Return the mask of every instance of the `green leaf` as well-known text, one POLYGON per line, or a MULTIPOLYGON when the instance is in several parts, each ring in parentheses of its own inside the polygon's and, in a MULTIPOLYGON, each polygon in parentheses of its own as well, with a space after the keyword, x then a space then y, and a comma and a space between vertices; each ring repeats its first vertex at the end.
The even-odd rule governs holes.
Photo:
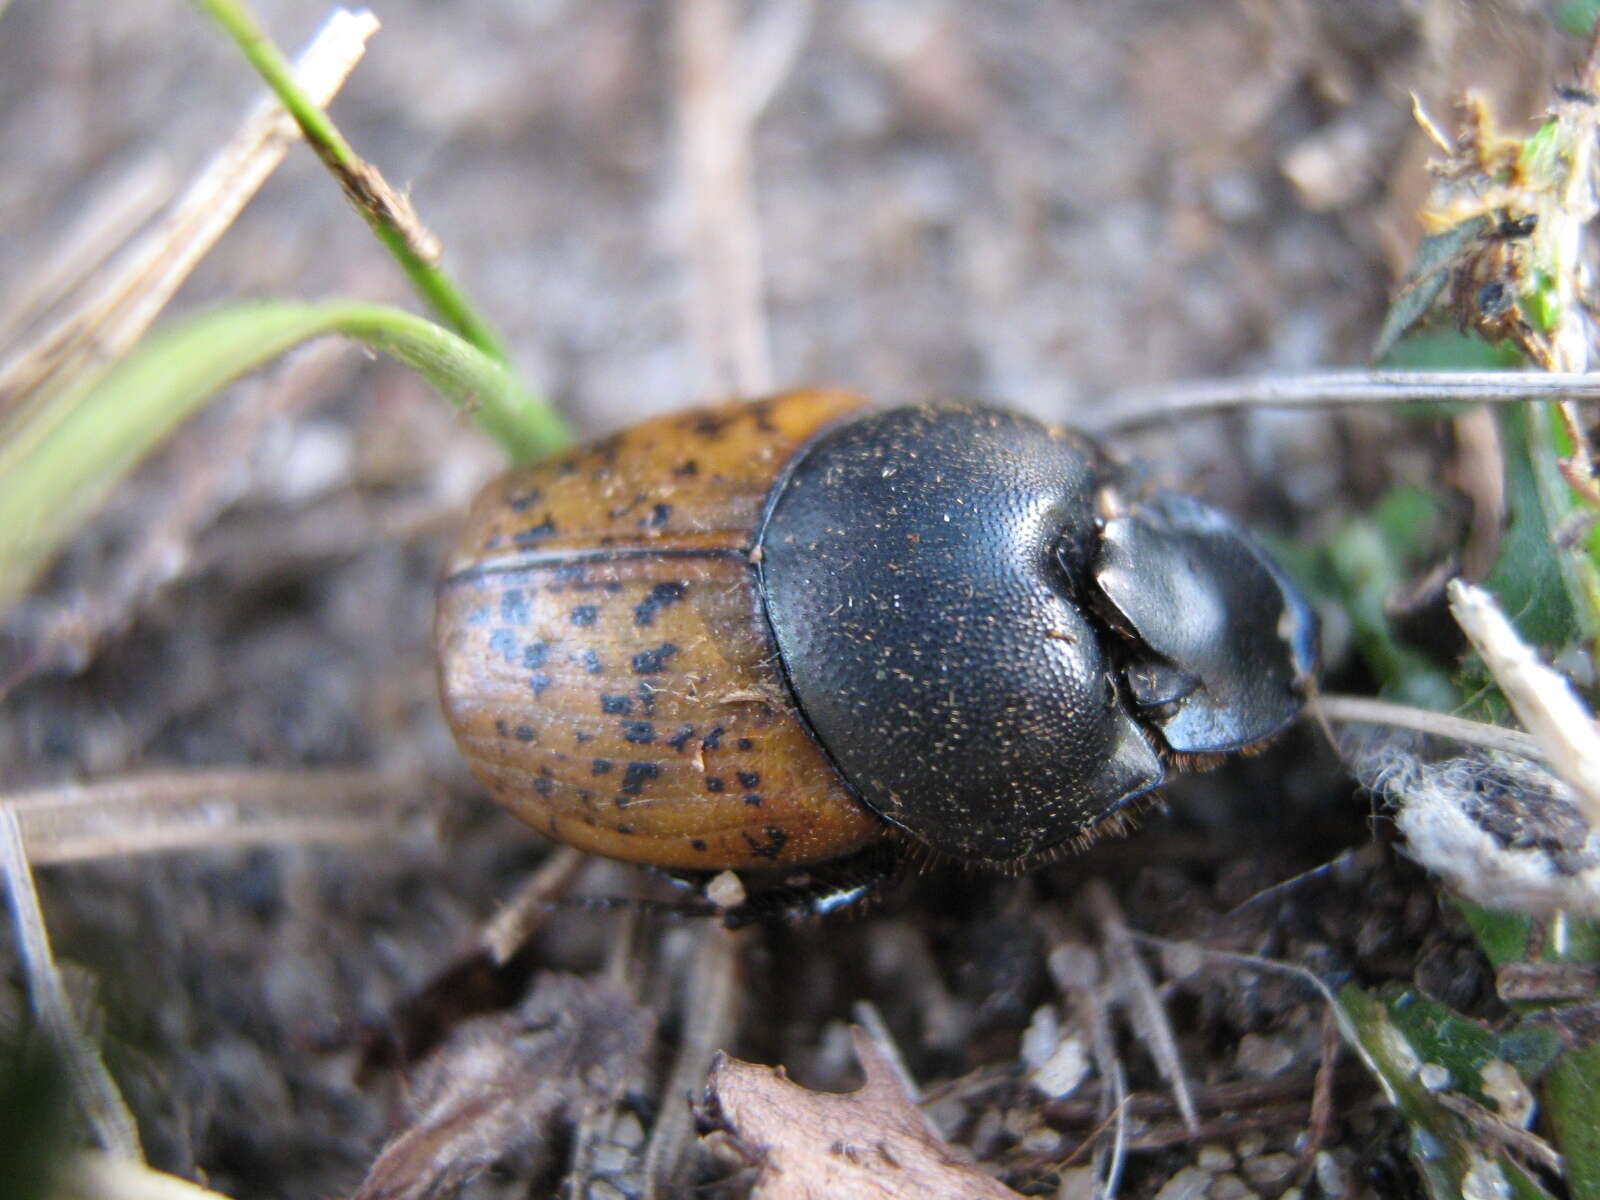
POLYGON ((1544 1098, 1555 1133, 1555 1141, 1565 1160, 1565 1175, 1572 1200, 1600 1200, 1600 1045, 1592 1045, 1568 1053, 1551 1072, 1544 1086, 1544 1098))
POLYGON ((1565 498, 1568 488, 1557 472, 1554 480, 1541 480, 1538 474, 1556 471, 1553 462, 1535 462, 1532 446, 1550 435, 1548 424, 1556 418, 1551 405, 1524 405, 1498 415, 1502 439, 1509 524, 1502 541, 1499 558, 1486 583, 1525 638, 1537 644, 1556 646, 1565 644, 1574 634, 1574 610, 1553 544, 1553 515, 1557 521, 1562 515, 1547 512, 1547 496, 1553 493, 1565 498))
POLYGON ((1402 337, 1427 316, 1450 280, 1452 268, 1468 247, 1489 230, 1489 220, 1484 215, 1457 224, 1437 234, 1426 237, 1420 243, 1410 272, 1386 314, 1371 353, 1374 361, 1387 357, 1402 337))
POLYGON ((1424 1061, 1438 1064, 1450 1072, 1452 1089, 1493 1110, 1494 1104, 1482 1089, 1481 1071, 1486 1064, 1497 1059, 1510 1063, 1527 1083, 1536 1080, 1559 1058, 1562 1048, 1560 1037, 1552 1028, 1536 1026, 1519 1027, 1502 1034, 1458 1014, 1438 1002, 1406 989, 1386 993, 1390 1019, 1424 1061))
POLYGON ((37 408, 0 448, 0 606, 21 595, 69 538, 129 471, 220 388, 305 341, 330 334, 344 334, 385 352, 419 372, 444 395, 465 409, 518 460, 530 460, 557 450, 571 440, 561 418, 524 389, 503 365, 448 331, 416 315, 380 305, 335 301, 319 303, 262 303, 232 307, 193 318, 153 336, 127 358, 92 381, 61 392, 37 408))
POLYGON ((1494 1152, 1468 1122, 1440 1102, 1438 1095, 1423 1084, 1419 1071, 1424 1064, 1438 1064, 1450 1072, 1449 1087, 1472 1096, 1471 1088, 1480 1088, 1474 1098, 1483 1104, 1479 1073, 1489 1059, 1536 1049, 1525 1061, 1535 1062, 1560 1052, 1537 1041, 1512 1046, 1485 1028, 1407 990, 1388 991, 1382 999, 1352 984, 1342 989, 1337 999, 1352 1022, 1370 1064, 1375 1067, 1411 1127, 1411 1157, 1432 1200, 1460 1200, 1468 1173, 1497 1170, 1516 1197, 1536 1200, 1549 1195, 1535 1180, 1504 1155, 1494 1152))

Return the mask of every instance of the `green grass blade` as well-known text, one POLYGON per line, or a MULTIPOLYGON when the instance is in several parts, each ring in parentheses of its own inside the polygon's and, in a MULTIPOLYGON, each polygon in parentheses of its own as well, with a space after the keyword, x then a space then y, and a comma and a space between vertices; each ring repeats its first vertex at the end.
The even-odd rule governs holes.
POLYGON ((413 314, 381 305, 335 301, 315 303, 264 303, 236 306, 196 317, 155 335, 125 360, 91 382, 59 396, 0 450, 0 606, 19 596, 120 479, 220 388, 302 343, 329 334, 347 335, 390 355, 419 372, 445 396, 461 406, 519 462, 538 458, 565 446, 571 438, 560 417, 522 387, 503 365, 447 330, 413 314))

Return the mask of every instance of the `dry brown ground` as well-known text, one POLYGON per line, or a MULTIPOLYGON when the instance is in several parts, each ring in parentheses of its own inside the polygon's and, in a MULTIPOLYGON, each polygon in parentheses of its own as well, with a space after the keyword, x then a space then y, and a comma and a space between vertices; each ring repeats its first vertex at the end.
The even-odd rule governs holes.
MULTIPOLYGON (((453 515, 495 467, 495 453, 410 377, 349 350, 297 360, 221 400, 118 496, 0 643, 0 781, 9 789, 178 767, 371 765, 422 785, 428 819, 379 844, 174 854, 45 869, 41 885, 60 954, 93 974, 118 1069, 156 1163, 245 1198, 343 1195, 399 1122, 403 1087, 394 1071, 356 1072, 358 1048, 455 961, 548 846, 486 803, 459 763, 435 707, 429 654, 430 594, 453 515), (97 611, 152 527, 170 528, 186 568, 156 594, 97 611)), ((1576 52, 1524 7, 1350 0, 962 4, 831 0, 771 100, 752 142, 776 380, 849 385, 882 400, 976 396, 1063 420, 1119 387, 1192 377, 1355 363, 1371 340, 1425 180, 1407 91, 1436 103, 1470 81, 1531 116, 1576 52)), ((1106 946, 1108 914, 1088 882, 1103 879, 1133 929, 1297 962, 1331 978, 1418 980, 1462 1008, 1483 1001, 1483 973, 1422 880, 1381 849, 1239 910, 1255 894, 1369 840, 1367 814, 1309 733, 1266 756, 1173 789, 1174 812, 1133 837, 1024 880, 929 879, 862 920, 745 937, 721 1045, 821 1089, 857 1079, 843 1027, 858 1000, 877 1006, 945 1131, 1017 1187, 1052 1195, 1058 1167, 1098 1125, 1096 1083, 1050 1104, 1023 1079, 1018 1043, 1045 1003, 1082 1019, 1048 971, 1051 949, 1106 946)), ((686 323, 688 283, 668 5, 384 0, 384 29, 333 110, 354 143, 415 199, 458 276, 504 328, 520 365, 587 431, 603 431, 715 392, 686 323)), ((11 3, 0 22, 0 280, 35 269, 100 188, 153 155, 189 173, 226 134, 257 87, 229 48, 182 3, 11 3)), ((1138 1122, 1122 1194, 1145 1197, 1194 1165, 1276 1196, 1308 1122, 1323 1030, 1319 1005, 1282 977, 1169 955, 1151 962, 1199 1100, 1200 1135, 1184 1132, 1139 1025, 1114 1022, 1138 1122)), ((1198 423, 1145 436, 1136 447, 1170 474, 1279 534, 1307 537, 1426 457, 1357 422, 1318 417, 1198 423)), ((242 296, 347 294, 403 301, 403 282, 304 150, 294 153, 178 298, 179 309, 242 296)), ((663 1077, 708 956, 695 922, 569 911, 545 928, 523 965, 591 972, 626 958, 625 993, 660 1016, 660 1039, 637 1084, 637 1129, 679 1105, 663 1077)), ((1357 1071, 1339 1077, 1320 1194, 1404 1194, 1399 1133, 1357 1071)), ((322 6, 285 0, 260 9, 286 46, 308 37, 322 6)), ((660 894, 642 874, 598 868, 581 885, 589 894, 660 894)), ((517 1168, 476 1181, 473 1194, 543 1194, 517 1168)), ((470 993, 503 1004, 520 980, 470 993)))

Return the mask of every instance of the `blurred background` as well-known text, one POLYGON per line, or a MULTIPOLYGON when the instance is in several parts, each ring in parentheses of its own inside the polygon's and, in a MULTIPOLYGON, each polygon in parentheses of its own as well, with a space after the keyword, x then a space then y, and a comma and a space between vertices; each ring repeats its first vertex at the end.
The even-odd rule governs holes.
MULTIPOLYGON (((1126 0, 1119 4, 870 0, 730 4, 738 32, 731 88, 763 100, 747 146, 772 379, 779 386, 840 384, 883 402, 972 397, 1067 422, 1119 389, 1190 378, 1361 364, 1414 243, 1428 148, 1411 117, 1412 93, 1438 115, 1470 84, 1510 115, 1534 119, 1584 50, 1558 20, 1571 5, 1400 0, 1126 0)), ((246 849, 101 861, 40 870, 51 928, 99 1016, 155 1161, 243 1198, 336 1194, 357 1181, 387 1128, 386 1091, 352 1083, 353 1048, 468 945, 478 924, 545 851, 533 835, 486 805, 458 762, 435 709, 429 641, 433 581, 458 512, 500 464, 496 450, 411 375, 347 346, 307 349, 221 398, 125 486, 29 602, 0 624, 0 785, 9 791, 156 770, 271 768, 357 767, 414 794, 424 818, 376 846, 246 849)), ((485 0, 471 5, 382 0, 382 29, 331 110, 353 145, 411 198, 445 248, 445 264, 507 336, 515 362, 587 435, 729 392, 695 329, 695 215, 682 168, 680 6, 643 0, 485 0)), ((0 314, 99 204, 177 191, 218 148, 263 89, 230 44, 188 5, 160 0, 11 0, 0 13, 0 314)), ((1283 535, 1382 488, 1408 459, 1380 422, 1247 416, 1159 430, 1129 443, 1164 473, 1283 535)), ((349 296, 409 304, 407 284, 310 154, 298 145, 177 296, 173 313, 253 296, 349 296)), ((792 1026, 742 1034, 769 1061, 831 1063, 818 1032, 872 987, 841 970, 792 1026)), ((286 51, 303 45, 327 11, 323 4, 261 0, 256 11, 286 51)), ((607 935, 569 920, 546 948, 546 963, 592 968, 607 935)), ((22 1002, 8 969, 0 972, 0 1030, 22 1002)), ((1170 913, 1192 906, 1173 880, 1153 892, 1170 913)), ((632 876, 613 871, 592 886, 625 893, 632 876)))

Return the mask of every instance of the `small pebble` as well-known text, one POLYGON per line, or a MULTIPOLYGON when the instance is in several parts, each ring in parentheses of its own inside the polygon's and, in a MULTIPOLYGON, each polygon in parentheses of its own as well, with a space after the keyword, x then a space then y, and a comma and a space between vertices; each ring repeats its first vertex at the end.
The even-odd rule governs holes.
POLYGON ((1257 1200, 1257 1193, 1244 1182, 1238 1175, 1230 1173, 1215 1177, 1206 1195, 1209 1200, 1257 1200))
POLYGON ((1484 1093, 1496 1106, 1502 1119, 1519 1127, 1526 1128, 1531 1124, 1536 1105, 1533 1095, 1515 1068, 1501 1059, 1492 1059, 1480 1069, 1480 1078, 1484 1093))
POLYGON ((1261 1155, 1243 1162, 1242 1170, 1252 1183, 1261 1186, 1274 1186, 1283 1184, 1293 1176, 1297 1166, 1297 1161, 1293 1155, 1279 1152, 1261 1155))
POLYGON ((1214 1173, 1221 1173, 1232 1169, 1235 1165, 1234 1155, 1225 1147, 1217 1144, 1208 1144, 1200 1147, 1197 1157, 1197 1165, 1214 1173))
POLYGON ((1096 1172, 1090 1167, 1074 1167, 1061 1172, 1060 1182, 1055 1200, 1097 1200, 1100 1193, 1099 1182, 1096 1172))
POLYGON ((1345 1175, 1338 1161, 1330 1151, 1322 1150, 1316 1156, 1314 1162, 1314 1173, 1321 1192, 1331 1200, 1342 1200, 1348 1191, 1345 1175))
POLYGON ((1254 1078, 1268 1078, 1281 1074, 1294 1064, 1296 1057, 1295 1050, 1288 1040, 1281 1037, 1253 1034, 1247 1034, 1240 1041, 1236 1056, 1236 1065, 1241 1073, 1254 1078))
POLYGON ((1426 1090, 1438 1092, 1450 1086, 1451 1080, 1451 1075, 1448 1069, 1440 1064, 1430 1062, 1422 1065, 1418 1072, 1418 1080, 1426 1090))
POLYGON ((1020 1057, 1024 1064, 1035 1071, 1046 1062, 1054 1051, 1061 1035, 1060 1023, 1053 1005, 1044 1004, 1036 1008, 1023 1035, 1020 1047, 1020 1057))
POLYGON ((1053 1156, 1060 1151, 1062 1139, 1058 1132, 1045 1126, 1037 1126, 1021 1137, 1019 1145, 1025 1152, 1045 1157, 1053 1156))
POLYGON ((1075 1034, 1061 1039, 1051 1056, 1033 1072, 1031 1079, 1033 1086, 1047 1097, 1058 1099, 1068 1096, 1087 1078, 1091 1070, 1089 1051, 1082 1037, 1075 1034))
POLYGON ((1265 1133, 1258 1131, 1250 1131, 1240 1135, 1235 1141, 1234 1147, 1237 1155, 1240 1159, 1247 1159, 1255 1157, 1264 1151, 1267 1141, 1265 1133))
POLYGON ((709 881, 704 888, 705 895, 716 906, 723 909, 731 909, 743 904, 747 898, 746 890, 738 875, 731 870, 724 870, 709 881))
POLYGON ((1213 1175, 1196 1167, 1191 1166, 1182 1169, 1164 1184, 1156 1194, 1155 1200, 1202 1200, 1213 1179, 1213 1175))

